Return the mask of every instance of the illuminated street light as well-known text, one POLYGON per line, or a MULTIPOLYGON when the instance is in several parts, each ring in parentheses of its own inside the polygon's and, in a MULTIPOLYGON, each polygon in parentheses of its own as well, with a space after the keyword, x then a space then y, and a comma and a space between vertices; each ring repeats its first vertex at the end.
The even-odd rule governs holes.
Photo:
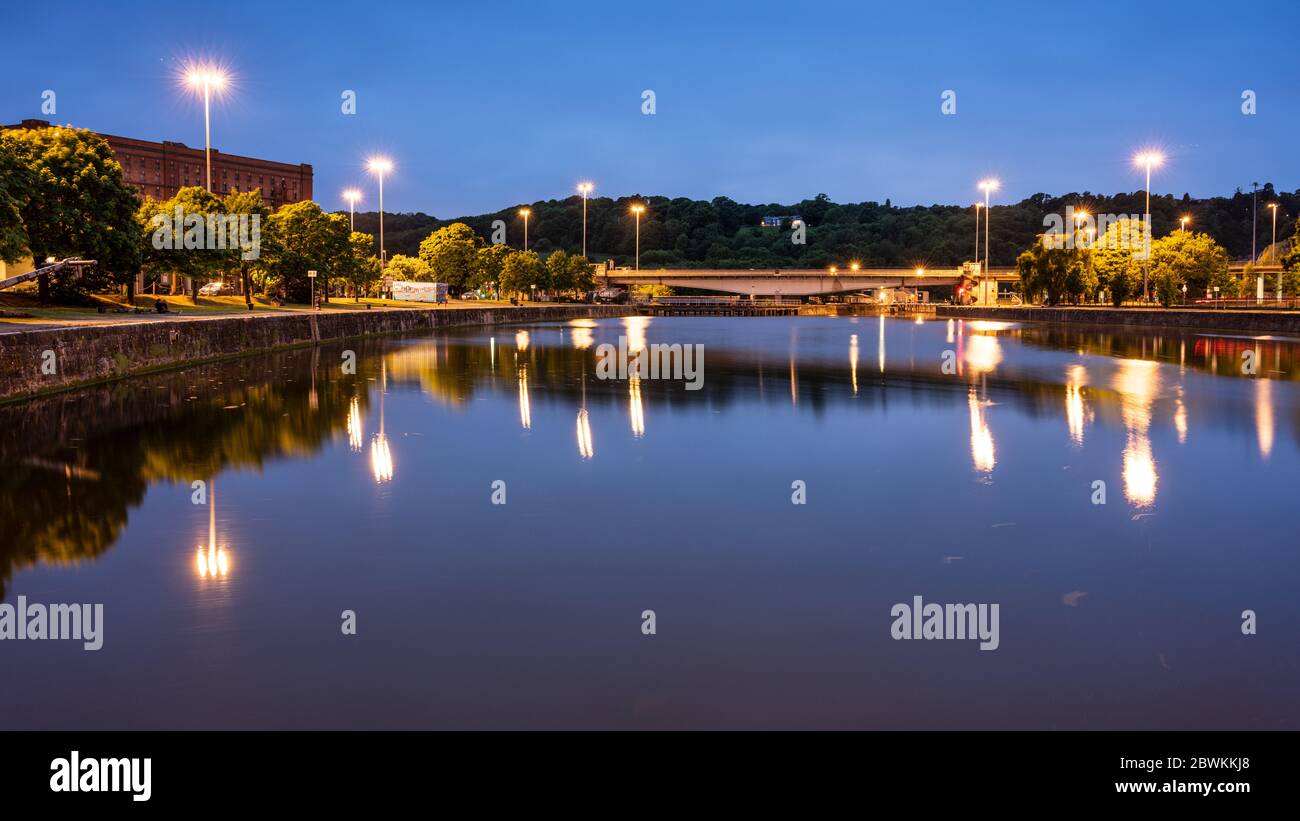
POLYGON ((210 194, 212 190, 211 169, 210 108, 211 95, 214 90, 219 91, 226 87, 227 77, 219 68, 211 66, 191 66, 186 70, 185 79, 186 83, 193 89, 202 91, 204 104, 205 140, 206 189, 210 194))
POLYGON ((1271 254, 1275 262, 1276 260, 1276 232, 1277 212, 1278 204, 1275 202, 1269 203, 1267 207, 1272 210, 1272 243, 1270 249, 1271 254))
POLYGON ((1146 202, 1145 221, 1146 229, 1143 290, 1143 299, 1145 303, 1149 298, 1149 265, 1151 234, 1150 227, 1151 223, 1150 214, 1150 181, 1152 169, 1161 165, 1164 160, 1163 154, 1153 151, 1147 151, 1137 154, 1134 158, 1135 164, 1145 168, 1146 176, 1146 202))
POLYGON ((583 182, 578 184, 577 189, 582 196, 583 208, 582 254, 585 259, 587 256, 587 198, 595 186, 590 182, 583 182))
POLYGON ((1074 238, 1077 243, 1077 236, 1079 232, 1081 223, 1087 220, 1089 213, 1085 210, 1079 210, 1074 213, 1074 238))
POLYGON ((349 202, 350 216, 350 230, 355 232, 355 205, 362 197, 361 193, 358 189, 352 188, 348 188, 342 194, 343 198, 349 202))
POLYGON ((856 272, 860 270, 860 263, 856 261, 852 261, 850 265, 851 271, 856 272))
POLYGON ((639 224, 641 215, 645 210, 644 204, 633 204, 630 209, 635 216, 636 220, 635 270, 639 271, 639 224))
POLYGON ((377 176, 379 197, 378 205, 381 273, 385 266, 386 258, 384 242, 383 203, 383 188, 384 176, 393 170, 393 163, 388 158, 380 156, 374 156, 367 161, 367 169, 377 176))
POLYGON ((1180 225, 1183 232, 1187 232, 1187 225, 1190 220, 1190 216, 1184 216, 1180 218, 1180 225))
POLYGON ((833 265, 829 267, 829 274, 834 277, 838 275, 838 268, 833 265))
POLYGON ((989 264, 990 255, 989 250, 989 223, 991 220, 991 213, 989 209, 989 200, 991 192, 997 190, 1000 186, 999 180, 992 178, 987 178, 979 183, 979 188, 984 191, 985 199, 984 205, 985 213, 985 259, 982 274, 987 275, 989 264))
POLYGON ((523 250, 526 252, 528 248, 528 223, 531 212, 530 208, 525 207, 520 209, 518 213, 523 218, 524 224, 524 233, 523 250))

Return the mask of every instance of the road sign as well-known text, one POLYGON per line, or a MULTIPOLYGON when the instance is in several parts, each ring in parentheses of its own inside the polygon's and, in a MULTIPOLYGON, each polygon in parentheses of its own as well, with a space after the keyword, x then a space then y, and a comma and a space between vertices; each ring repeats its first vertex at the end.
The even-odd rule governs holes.
POLYGON ((307 275, 307 276, 311 278, 315 278, 317 275, 317 271, 315 270, 308 270, 307 275))

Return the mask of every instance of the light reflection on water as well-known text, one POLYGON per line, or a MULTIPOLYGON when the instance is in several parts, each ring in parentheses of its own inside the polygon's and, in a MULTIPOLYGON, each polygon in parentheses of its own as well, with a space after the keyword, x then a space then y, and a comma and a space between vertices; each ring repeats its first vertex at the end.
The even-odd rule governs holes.
POLYGON ((1296 342, 888 318, 676 319, 633 317, 347 343, 359 353, 356 375, 339 374, 337 346, 223 363, 0 409, 0 581, 6 598, 106 602, 108 639, 96 658, 52 643, 5 643, 13 668, 36 672, 0 681, 2 726, 880 727, 1296 727, 1297 652, 1283 630, 1242 638, 1237 616, 1250 607, 1280 625, 1300 623, 1290 494, 1299 478, 1296 342), (919 593, 934 601, 999 601, 1005 631, 998 651, 889 640, 889 606, 919 593), (624 336, 630 353, 654 343, 704 344, 704 389, 686 392, 682 381, 596 377, 596 347, 624 336), (340 645, 338 613, 357 611, 359 634, 340 645), (646 644, 637 616, 656 608, 661 632, 646 644), (1097 479, 1123 489, 1102 506, 1091 503, 1097 479), (208 506, 189 504, 190 482, 208 478, 208 506), (1238 370, 1245 349, 1267 366, 1253 379, 1238 370), (807 505, 790 505, 791 481, 807 482, 807 505), (491 484, 508 482, 508 505, 491 504, 491 484), (876 368, 858 368, 876 336, 876 368), (956 374, 944 370, 944 351, 955 351, 956 374))

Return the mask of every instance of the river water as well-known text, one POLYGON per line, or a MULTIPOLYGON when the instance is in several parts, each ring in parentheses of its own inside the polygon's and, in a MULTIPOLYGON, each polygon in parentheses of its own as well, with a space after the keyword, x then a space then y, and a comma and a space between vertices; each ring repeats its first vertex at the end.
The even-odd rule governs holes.
POLYGON ((807 317, 576 320, 348 342, 206 366, 0 407, 0 589, 5 603, 102 603, 102 649, 88 652, 79 641, 0 640, 0 728, 1300 728, 1297 516, 1300 348, 1295 340, 963 321, 807 317), (996 650, 975 639, 898 639, 895 611, 922 602, 997 605, 996 650), (683 379, 604 379, 599 358, 622 337, 632 352, 656 343, 703 346, 696 391, 683 379))

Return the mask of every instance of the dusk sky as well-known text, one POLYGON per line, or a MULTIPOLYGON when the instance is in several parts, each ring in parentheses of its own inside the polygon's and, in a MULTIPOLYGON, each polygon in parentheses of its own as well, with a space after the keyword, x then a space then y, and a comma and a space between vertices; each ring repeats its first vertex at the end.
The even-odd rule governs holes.
POLYGON ((186 60, 209 58, 228 66, 236 83, 213 110, 212 145, 225 152, 315 166, 315 199, 328 209, 344 207, 338 192, 354 184, 366 192, 362 211, 376 207, 374 185, 362 170, 365 156, 385 152, 397 167, 384 186, 386 211, 421 211, 445 218, 571 195, 578 180, 593 179, 597 196, 656 194, 708 199, 722 194, 744 203, 794 202, 824 191, 837 201, 891 200, 896 204, 971 203, 980 196, 975 183, 988 174, 1003 179, 1003 203, 1041 192, 1137 190, 1144 184, 1129 158, 1139 147, 1159 146, 1169 158, 1152 183, 1155 191, 1208 197, 1270 181, 1282 190, 1300 189, 1300 98, 1295 51, 1286 44, 1300 22, 1296 0, 1242 4, 1214 2, 1069 4, 940 2, 920 3, 328 3, 294 4, 7 3, 0 40, 7 58, 0 90, 0 122, 43 118, 113 134, 203 146, 202 104, 176 81, 186 60), (41 115, 42 91, 57 92, 57 114, 41 115), (945 89, 957 92, 957 115, 940 113, 945 89), (1255 91, 1257 115, 1242 115, 1242 92, 1255 91), (356 91, 357 114, 343 115, 341 94, 356 91), (642 91, 656 92, 656 114, 642 115, 642 91))

